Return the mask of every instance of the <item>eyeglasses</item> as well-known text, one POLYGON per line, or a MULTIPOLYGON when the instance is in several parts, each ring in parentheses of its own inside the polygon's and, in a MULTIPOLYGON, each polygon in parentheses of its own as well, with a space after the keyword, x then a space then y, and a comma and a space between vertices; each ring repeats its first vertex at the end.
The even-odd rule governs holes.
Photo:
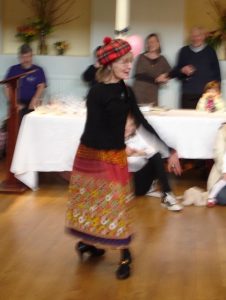
POLYGON ((127 61, 119 61, 115 63, 122 65, 127 65, 132 64, 132 61, 125 60, 127 61))

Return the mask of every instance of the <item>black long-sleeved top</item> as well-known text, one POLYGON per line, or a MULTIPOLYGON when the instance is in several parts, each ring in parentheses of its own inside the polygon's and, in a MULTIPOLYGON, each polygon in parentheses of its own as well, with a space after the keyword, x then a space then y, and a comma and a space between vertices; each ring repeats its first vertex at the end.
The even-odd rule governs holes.
POLYGON ((167 147, 171 150, 160 138, 157 133, 144 117, 139 108, 132 90, 128 87, 126 87, 124 81, 119 81, 121 82, 107 84, 99 83, 90 89, 87 98, 87 117, 84 132, 81 138, 81 143, 91 148, 106 150, 125 149, 124 136, 126 120, 129 112, 133 115, 139 125, 142 124, 144 128, 154 135, 167 147))
POLYGON ((221 77, 219 63, 215 52, 210 46, 206 45, 202 50, 198 52, 194 52, 189 46, 184 46, 180 51, 178 56, 178 60, 176 65, 170 73, 170 78, 176 77, 182 81, 182 92, 185 94, 202 94, 205 86, 209 82, 215 80, 221 82, 221 77), (180 69, 187 65, 193 65, 195 68, 195 72, 189 77, 181 73, 180 69))

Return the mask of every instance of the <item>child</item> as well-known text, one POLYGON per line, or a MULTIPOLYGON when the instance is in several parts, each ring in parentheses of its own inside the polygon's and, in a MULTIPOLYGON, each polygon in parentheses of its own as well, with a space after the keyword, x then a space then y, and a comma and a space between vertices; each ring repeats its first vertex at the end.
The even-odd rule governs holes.
POLYGON ((222 100, 220 90, 220 83, 216 81, 212 81, 208 83, 207 83, 204 89, 204 93, 200 99, 199 100, 196 109, 202 111, 212 112, 219 111, 224 111, 225 109, 224 101, 222 100))
POLYGON ((134 173, 134 177, 135 193, 138 196, 147 194, 151 187, 154 179, 158 179, 160 183, 162 191, 162 205, 172 211, 180 211, 182 208, 177 202, 174 195, 171 192, 171 190, 160 153, 149 143, 145 139, 141 132, 141 127, 137 128, 134 118, 129 114, 127 121, 125 129, 125 133, 126 153, 128 157, 128 163, 129 171, 134 173))
POLYGON ((226 184, 226 130, 226 124, 224 123, 220 128, 218 131, 216 140, 214 148, 214 160, 215 162, 212 168, 208 178, 207 187, 209 193, 207 203, 207 207, 211 207, 215 206, 216 202, 217 195, 222 189, 226 184))

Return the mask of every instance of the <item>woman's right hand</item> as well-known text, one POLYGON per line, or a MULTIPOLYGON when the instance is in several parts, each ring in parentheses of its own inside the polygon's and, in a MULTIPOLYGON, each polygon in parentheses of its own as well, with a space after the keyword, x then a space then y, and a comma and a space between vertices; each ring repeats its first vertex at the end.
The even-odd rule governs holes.
POLYGON ((125 150, 126 151, 126 155, 128 156, 132 156, 136 151, 136 150, 127 146, 125 150))
POLYGON ((21 111, 24 107, 25 109, 25 105, 21 104, 18 104, 17 107, 17 111, 21 111))
POLYGON ((168 159, 168 170, 169 172, 173 172, 176 175, 181 175, 182 171, 181 164, 180 166, 180 161, 178 155, 176 151, 172 151, 168 159))
POLYGON ((167 83, 169 79, 168 76, 168 74, 166 73, 162 73, 164 74, 160 74, 156 79, 155 77, 155 82, 157 83, 164 84, 162 83, 167 83))
POLYGON ((187 65, 182 68, 181 69, 181 73, 186 74, 184 75, 189 76, 193 75, 194 71, 195 73, 195 67, 192 65, 187 65))

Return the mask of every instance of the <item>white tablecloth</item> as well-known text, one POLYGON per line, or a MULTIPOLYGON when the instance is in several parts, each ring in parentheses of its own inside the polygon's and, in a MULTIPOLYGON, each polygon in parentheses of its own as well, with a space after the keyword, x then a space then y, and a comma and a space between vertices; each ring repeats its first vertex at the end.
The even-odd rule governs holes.
POLYGON ((147 118, 154 128, 168 145, 177 150, 178 154, 180 158, 197 159, 208 159, 213 158, 213 146, 215 141, 216 133, 221 124, 226 121, 226 112, 222 113, 218 112, 213 113, 201 112, 194 110, 170 110, 165 112, 157 112, 147 117, 147 118))
POLYGON ((85 116, 72 116, 74 115, 57 116, 49 114, 41 115, 34 112, 24 117, 20 128, 15 149, 11 166, 11 172, 14 173, 15 177, 34 190, 38 187, 38 176, 37 172, 41 171, 45 172, 56 171, 71 171, 72 169, 74 156, 79 143, 80 137, 84 127, 85 121, 85 116))
MULTIPOLYGON (((38 187, 38 171, 71 171, 72 169, 74 156, 85 124, 85 115, 58 115, 46 114, 42 115, 34 112, 24 117, 21 125, 11 166, 11 172, 21 181, 34 190, 38 187)), ((180 110, 172 110, 165 112, 157 112, 147 113, 146 117, 162 138, 170 146, 176 149, 180 158, 203 159, 208 159, 213 157, 213 147, 217 130, 222 122, 226 121, 226 113, 213 113, 211 114, 203 112, 180 110)))

